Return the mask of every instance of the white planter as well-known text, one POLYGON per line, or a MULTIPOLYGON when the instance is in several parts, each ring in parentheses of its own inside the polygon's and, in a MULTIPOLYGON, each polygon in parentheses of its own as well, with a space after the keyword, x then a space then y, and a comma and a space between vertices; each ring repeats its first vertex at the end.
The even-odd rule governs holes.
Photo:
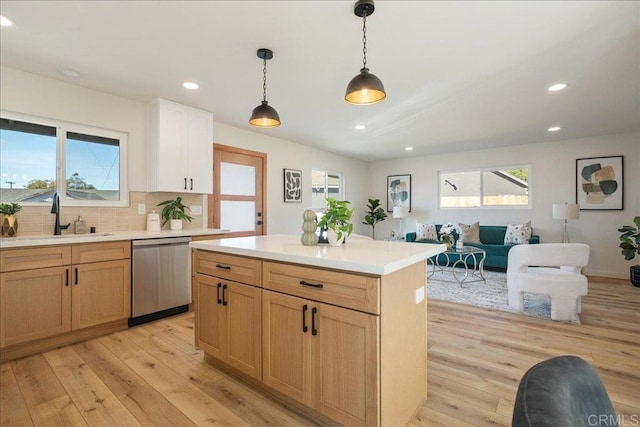
POLYGON ((173 230, 182 230, 183 226, 183 221, 180 219, 171 219, 170 222, 170 229, 173 230))
POLYGON ((343 242, 345 237, 345 233, 343 233, 341 238, 339 241, 337 238, 337 232, 332 229, 328 229, 327 232, 327 239, 330 246, 341 246, 343 242))

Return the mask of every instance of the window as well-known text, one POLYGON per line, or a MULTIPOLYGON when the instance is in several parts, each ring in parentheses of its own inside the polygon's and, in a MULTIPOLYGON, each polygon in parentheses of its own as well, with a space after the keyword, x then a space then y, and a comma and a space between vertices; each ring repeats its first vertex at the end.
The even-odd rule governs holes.
POLYGON ((319 213, 326 207, 326 199, 330 197, 339 200, 343 200, 342 175, 341 173, 333 172, 322 170, 312 169, 312 209, 319 213))
POLYGON ((0 123, 0 196, 3 202, 17 202, 24 204, 50 203, 55 192, 59 192, 61 203, 66 205, 85 206, 128 206, 128 192, 126 188, 126 134, 118 132, 78 125, 3 113, 0 123))
POLYGON ((504 167, 452 172, 439 172, 439 191, 441 208, 496 207, 530 207, 530 167, 521 165, 504 167))

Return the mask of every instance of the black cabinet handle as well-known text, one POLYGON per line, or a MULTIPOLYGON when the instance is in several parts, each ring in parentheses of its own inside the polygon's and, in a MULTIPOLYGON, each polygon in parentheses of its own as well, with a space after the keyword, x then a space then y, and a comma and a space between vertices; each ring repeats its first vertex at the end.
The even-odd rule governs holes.
POLYGON ((191 178, 190 181, 190 190, 193 190, 193 178, 191 178))
POLYGON ((217 285, 217 304, 221 304, 222 302, 222 301, 220 297, 220 290, 222 285, 223 284, 219 283, 217 285))
POLYGON ((308 331, 308 327, 306 325, 306 313, 308 309, 308 305, 306 303, 304 306, 303 304, 302 315, 302 329, 303 333, 306 333, 308 331))
POLYGON ((74 284, 77 285, 78 285, 78 268, 75 268, 75 279, 74 284))
POLYGON ((313 308, 312 309, 312 327, 311 325, 312 330, 312 334, 313 336, 317 335, 317 331, 318 332, 315 325, 315 316, 317 312, 317 308, 315 307, 313 308))
POLYGON ((223 306, 227 306, 228 305, 228 301, 227 303, 225 293, 228 286, 225 284, 222 289, 223 289, 222 294, 222 302, 223 306))
POLYGON ((70 282, 69 281, 69 269, 65 269, 65 274, 66 272, 65 276, 66 274, 65 286, 69 286, 70 282))
POLYGON ((307 282, 303 280, 302 279, 299 283, 302 285, 307 286, 318 288, 323 288, 323 284, 320 283, 316 284, 307 282))
POLYGON ((215 267, 219 269, 229 270, 232 268, 229 266, 218 264, 217 263, 215 267))
POLYGON ((185 176, 184 181, 184 190, 187 190, 187 179, 185 176))

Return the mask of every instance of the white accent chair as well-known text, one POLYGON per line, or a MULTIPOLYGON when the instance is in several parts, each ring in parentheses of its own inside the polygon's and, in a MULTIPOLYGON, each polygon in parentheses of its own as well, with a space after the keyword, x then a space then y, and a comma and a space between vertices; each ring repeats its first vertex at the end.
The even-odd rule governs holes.
POLYGON ((588 284, 586 276, 581 274, 581 269, 588 264, 589 254, 590 249, 588 245, 576 243, 548 243, 550 244, 518 245, 511 248, 508 255, 507 281, 509 306, 522 313, 524 309, 523 298, 523 292, 548 295, 551 297, 551 319, 562 321, 579 321, 578 315, 581 311, 581 297, 587 294, 588 284))

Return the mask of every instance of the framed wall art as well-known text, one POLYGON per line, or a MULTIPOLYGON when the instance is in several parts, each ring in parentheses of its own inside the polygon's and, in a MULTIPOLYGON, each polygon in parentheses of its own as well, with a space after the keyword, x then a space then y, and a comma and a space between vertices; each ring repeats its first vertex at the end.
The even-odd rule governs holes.
POLYGON ((387 177, 387 212, 393 212, 393 207, 400 206, 405 208, 405 212, 411 212, 411 175, 393 175, 387 177))
POLYGON ((606 157, 599 157, 576 159, 576 201, 579 205, 581 210, 623 210, 623 202, 624 198, 623 185, 623 156, 610 156, 606 157))
POLYGON ((283 169, 284 185, 284 203, 302 203, 302 170, 288 169, 283 169))

